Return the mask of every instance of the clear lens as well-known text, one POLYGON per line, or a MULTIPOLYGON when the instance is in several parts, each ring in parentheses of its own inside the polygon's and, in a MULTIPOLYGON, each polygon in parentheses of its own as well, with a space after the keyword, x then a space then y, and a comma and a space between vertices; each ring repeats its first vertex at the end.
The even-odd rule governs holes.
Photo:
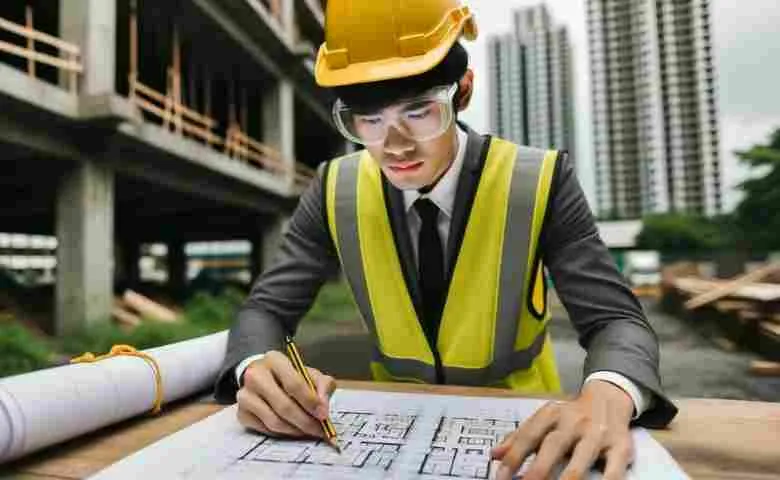
POLYGON ((372 145, 384 142, 391 127, 395 127, 401 134, 416 141, 426 141, 435 138, 443 133, 449 127, 453 117, 452 97, 457 89, 457 84, 449 87, 440 87, 418 97, 403 101, 375 112, 356 112, 339 101, 335 104, 333 114, 337 125, 342 134, 351 141, 365 145, 372 145))

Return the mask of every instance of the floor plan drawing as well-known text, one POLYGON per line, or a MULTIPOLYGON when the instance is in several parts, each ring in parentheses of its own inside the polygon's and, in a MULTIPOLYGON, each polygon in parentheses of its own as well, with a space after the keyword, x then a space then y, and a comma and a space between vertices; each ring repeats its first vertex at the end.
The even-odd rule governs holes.
MULTIPOLYGON (((176 480, 418 480, 495 479, 500 463, 490 457, 490 450, 546 403, 538 399, 492 398, 376 392, 361 390, 338 390, 331 399, 331 418, 337 431, 342 454, 321 441, 273 438, 245 428, 237 421, 237 406, 231 406, 132 455, 100 472, 89 480, 136 480, 140 478, 162 478, 176 480)), ((689 479, 665 450, 644 429, 634 429, 635 460, 626 480, 689 479)), ((514 478, 520 478, 532 460, 528 459, 514 478)), ((601 473, 593 471, 586 478, 590 480, 601 480, 601 473)))
POLYGON ((358 468, 377 468, 388 470, 398 455, 415 421, 415 416, 392 414, 375 415, 371 413, 349 412, 337 412, 330 417, 339 436, 339 443, 343 453, 338 454, 333 448, 321 441, 299 441, 281 440, 263 437, 239 460, 246 461, 348 466, 358 468))
POLYGON ((419 473, 424 474, 464 478, 485 479, 489 478, 491 460, 490 455, 490 449, 518 427, 518 421, 469 418, 462 418, 442 417, 432 439, 430 450, 424 458, 419 473))

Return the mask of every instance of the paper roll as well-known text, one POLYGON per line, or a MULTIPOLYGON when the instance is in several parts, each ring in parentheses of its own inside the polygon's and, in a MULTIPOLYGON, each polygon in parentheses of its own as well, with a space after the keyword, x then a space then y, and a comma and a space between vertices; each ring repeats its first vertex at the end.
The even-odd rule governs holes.
MULTIPOLYGON (((78 436, 149 411, 153 408, 155 397, 155 377, 153 368, 144 359, 130 356, 119 356, 92 363, 75 364, 33 372, 0 380, 0 464, 40 449, 78 436)), ((219 333, 144 351, 157 361, 162 379, 164 403, 180 399, 212 387, 224 358, 227 341, 227 330, 219 333)))

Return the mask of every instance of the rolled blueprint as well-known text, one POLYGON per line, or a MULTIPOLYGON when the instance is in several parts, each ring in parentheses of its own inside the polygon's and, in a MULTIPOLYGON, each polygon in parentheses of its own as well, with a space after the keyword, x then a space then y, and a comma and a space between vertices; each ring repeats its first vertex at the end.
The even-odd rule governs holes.
MULTIPOLYGON (((152 410, 155 402, 156 386, 154 369, 145 359, 129 356, 118 356, 91 363, 72 364, 0 379, 0 464, 40 449, 78 436, 152 410)), ((163 403, 171 402, 202 391, 213 385, 224 357, 227 344, 227 330, 219 333, 144 351, 155 359, 160 371, 163 389, 163 403)))

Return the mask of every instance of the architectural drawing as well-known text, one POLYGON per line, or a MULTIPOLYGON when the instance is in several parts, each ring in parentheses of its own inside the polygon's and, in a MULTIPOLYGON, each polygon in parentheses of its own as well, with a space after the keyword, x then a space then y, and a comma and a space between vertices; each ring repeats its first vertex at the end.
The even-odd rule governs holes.
MULTIPOLYGON (((338 433, 343 452, 340 456, 329 446, 314 440, 302 441, 267 437, 245 428, 236 420, 237 406, 229 407, 128 457, 104 470, 89 480, 136 480, 140 478, 162 478, 174 480, 440 480, 495 478, 499 463, 490 459, 490 450, 546 402, 537 399, 487 398, 376 392, 360 390, 338 390, 331 401, 331 417, 338 433)), ((689 480, 685 474, 663 448, 643 429, 633 429, 636 457, 626 480, 653 480, 658 479, 689 480)), ((587 480, 602 478, 598 472, 591 472, 587 480)), ((522 475, 531 458, 515 477, 522 475)))
POLYGON ((519 422, 511 421, 484 419, 442 417, 432 439, 430 451, 426 455, 418 473, 423 474, 464 478, 487 479, 490 472, 490 449, 497 444, 508 434, 517 428, 519 422))
POLYGON ((339 442, 342 452, 340 456, 332 447, 321 441, 301 441, 279 440, 263 436, 253 448, 241 457, 240 461, 288 463, 343 466, 359 468, 379 468, 387 471, 398 455, 414 423, 415 417, 410 415, 361 413, 357 412, 337 412, 330 417, 339 435, 339 442))

